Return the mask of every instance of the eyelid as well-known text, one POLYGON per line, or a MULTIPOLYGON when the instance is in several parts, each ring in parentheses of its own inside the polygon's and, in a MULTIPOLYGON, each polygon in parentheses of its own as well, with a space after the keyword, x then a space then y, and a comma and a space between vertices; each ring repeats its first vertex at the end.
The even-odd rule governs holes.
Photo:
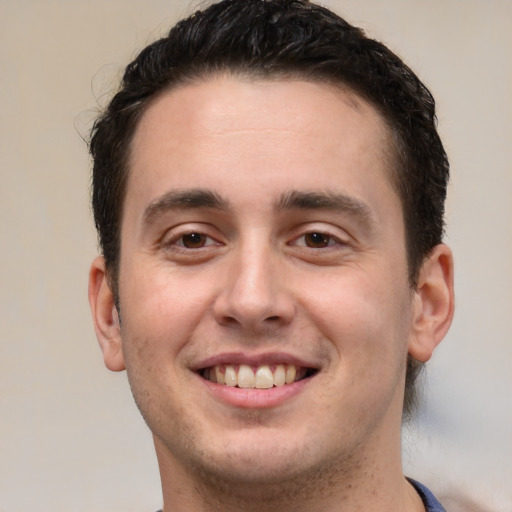
POLYGON ((211 225, 199 223, 192 223, 188 224, 181 224, 168 229, 161 238, 158 245, 165 248, 173 246, 185 251, 191 251, 200 249, 204 247, 209 247, 217 245, 223 245, 222 241, 219 240, 218 231, 214 229, 211 225), (203 246, 197 249, 187 248, 183 243, 179 243, 186 235, 197 234, 206 237, 209 241, 203 246), (211 231, 216 231, 215 236, 211 231))
POLYGON ((321 234, 329 238, 334 241, 323 248, 324 249, 339 245, 345 246, 349 244, 351 237, 347 232, 340 228, 317 224, 318 223, 307 223, 296 230, 295 234, 287 244, 293 246, 306 247, 307 249, 318 250, 321 248, 315 248, 309 247, 304 243, 300 244, 296 243, 307 235, 315 233, 321 234))
POLYGON ((196 231, 191 231, 179 235, 171 240, 171 244, 174 239, 174 243, 178 246, 188 250, 196 250, 200 248, 215 245, 219 245, 219 242, 212 237, 203 233, 196 231), (197 234, 203 236, 207 239, 206 243, 200 247, 196 248, 187 247, 183 242, 183 238, 187 236, 188 235, 197 234))
POLYGON ((312 232, 304 233, 293 241, 294 242, 292 245, 303 247, 316 250, 323 249, 336 245, 341 242, 335 237, 331 235, 317 231, 312 232), (323 247, 312 247, 307 244, 304 237, 313 233, 322 235, 329 239, 327 244, 323 247), (303 239, 304 239, 304 243, 297 243, 303 239))

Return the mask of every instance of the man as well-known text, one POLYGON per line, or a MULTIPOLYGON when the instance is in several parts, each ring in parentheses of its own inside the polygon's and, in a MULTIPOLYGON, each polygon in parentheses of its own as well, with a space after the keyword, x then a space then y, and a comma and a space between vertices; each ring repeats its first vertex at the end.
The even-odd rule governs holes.
POLYGON ((164 511, 275 511, 298 509, 309 511, 442 511, 442 507, 425 487, 403 476, 400 453, 401 416, 412 411, 415 376, 448 330, 453 314, 453 275, 451 251, 442 242, 448 163, 435 127, 434 100, 419 80, 393 53, 329 11, 304 0, 224 0, 177 24, 166 37, 147 47, 127 69, 121 87, 92 130, 91 151, 94 160, 93 205, 102 253, 91 266, 89 293, 95 328, 108 369, 127 372, 134 397, 154 437, 163 488, 164 511))

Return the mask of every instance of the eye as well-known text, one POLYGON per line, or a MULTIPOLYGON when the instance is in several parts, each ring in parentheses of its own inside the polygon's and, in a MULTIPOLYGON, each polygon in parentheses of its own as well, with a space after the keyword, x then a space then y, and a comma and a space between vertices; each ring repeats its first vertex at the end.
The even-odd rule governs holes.
POLYGON ((287 245, 289 248, 289 254, 305 262, 315 265, 338 265, 346 263, 354 254, 355 248, 350 236, 343 228, 329 223, 313 223, 317 225, 306 225, 298 226, 297 231, 291 235, 287 245))
POLYGON ((202 233, 196 232, 191 232, 183 235, 178 239, 176 241, 176 245, 189 249, 198 249, 206 246, 213 245, 216 243, 212 238, 202 233))
POLYGON ((318 232, 310 232, 312 233, 307 233, 303 236, 304 240, 304 245, 311 248, 323 248, 334 244, 334 241, 331 236, 324 233, 318 232))
POLYGON ((294 245, 301 246, 314 249, 321 249, 330 246, 336 245, 339 241, 333 236, 323 232, 319 231, 313 231, 304 234, 295 240, 294 245))
POLYGON ((226 237, 224 237, 222 232, 213 225, 208 223, 191 222, 187 222, 172 227, 164 233, 160 240, 154 246, 156 251, 166 260, 178 265, 191 265, 200 264, 218 256, 225 252, 226 244, 226 237))

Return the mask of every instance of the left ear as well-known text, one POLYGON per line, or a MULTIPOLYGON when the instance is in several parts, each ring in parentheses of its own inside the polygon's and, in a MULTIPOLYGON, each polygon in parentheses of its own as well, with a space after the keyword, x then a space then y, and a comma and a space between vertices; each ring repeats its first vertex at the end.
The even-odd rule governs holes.
POLYGON ((421 362, 425 362, 430 359, 434 350, 446 334, 452 322, 454 311, 454 291, 453 258, 451 250, 445 244, 439 244, 425 260, 420 270, 417 287, 414 293, 413 308, 412 330, 408 350, 410 356, 421 362))
POLYGON ((115 305, 115 299, 108 278, 105 262, 103 257, 96 257, 92 264, 89 275, 89 299, 96 335, 103 353, 105 366, 112 371, 121 371, 125 369, 122 347, 121 332, 119 318, 115 305))

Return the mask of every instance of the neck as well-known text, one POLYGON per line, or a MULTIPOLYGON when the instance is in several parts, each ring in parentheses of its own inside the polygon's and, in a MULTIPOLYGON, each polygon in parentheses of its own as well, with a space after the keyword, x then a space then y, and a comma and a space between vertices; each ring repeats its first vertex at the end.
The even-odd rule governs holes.
POLYGON ((164 504, 164 512, 259 512, 263 509, 267 512, 280 512, 284 510, 299 509, 306 512, 424 512, 424 507, 418 494, 403 476, 400 457, 396 457, 390 447, 383 464, 374 463, 368 464, 365 460, 375 461, 375 457, 355 460, 347 459, 322 470, 314 469, 306 474, 295 476, 291 479, 261 481, 238 479, 221 475, 208 473, 201 468, 189 467, 185 468, 174 460, 163 456, 163 449, 155 439, 161 473, 164 504))

